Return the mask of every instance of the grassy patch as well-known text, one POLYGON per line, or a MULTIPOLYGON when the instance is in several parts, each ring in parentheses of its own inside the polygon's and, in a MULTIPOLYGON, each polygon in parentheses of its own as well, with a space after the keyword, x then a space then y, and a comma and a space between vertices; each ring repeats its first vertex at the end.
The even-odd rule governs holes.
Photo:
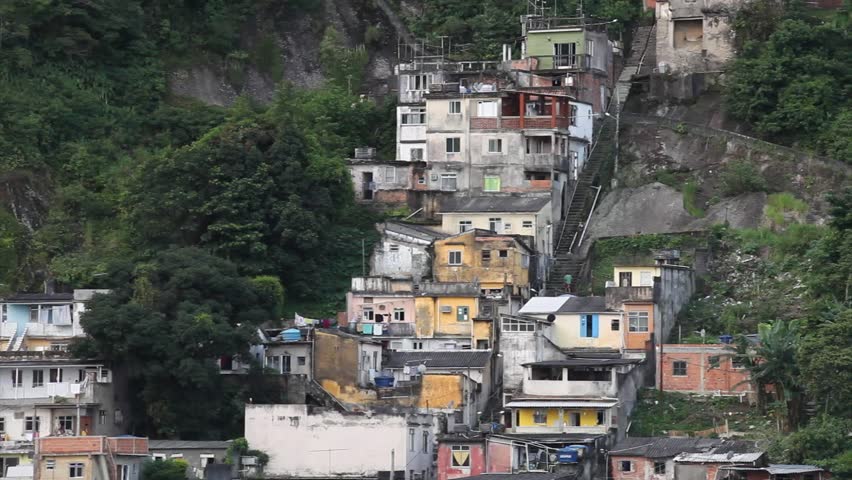
POLYGON ((260 72, 268 76, 274 81, 278 81, 283 77, 284 71, 281 49, 273 36, 267 34, 262 36, 255 47, 253 54, 253 62, 260 72))
POLYGON ((655 173, 655 181, 666 185, 673 188, 678 188, 681 184, 680 180, 677 175, 673 171, 667 170, 661 170, 656 172, 655 173))
POLYGON ((698 206, 697 195, 698 187, 695 182, 688 181, 682 186, 683 200, 683 205, 687 212, 694 217, 703 217, 705 213, 703 209, 698 206))
POLYGON ((761 415, 746 403, 741 403, 738 398, 712 397, 696 397, 675 393, 666 393, 655 390, 643 390, 640 394, 639 401, 633 412, 630 436, 666 436, 670 431, 694 432, 724 425, 727 419, 730 430, 747 433, 771 423, 770 419, 761 415))
POLYGON ((726 165, 722 172, 722 189, 725 196, 735 196, 746 193, 766 191, 768 187, 765 179, 757 167, 751 162, 743 160, 737 160, 731 162, 726 165))
POLYGON ((798 199, 791 193, 784 192, 768 195, 765 214, 773 226, 782 227, 786 226, 794 221, 789 219, 786 214, 790 213, 795 214, 804 214, 808 209, 808 205, 803 201, 798 199))

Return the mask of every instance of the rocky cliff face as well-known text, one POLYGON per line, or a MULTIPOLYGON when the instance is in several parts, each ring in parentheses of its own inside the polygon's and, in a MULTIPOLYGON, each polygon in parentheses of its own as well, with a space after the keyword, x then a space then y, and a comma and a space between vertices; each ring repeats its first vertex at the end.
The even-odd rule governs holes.
POLYGON ((407 34, 402 23, 388 17, 393 11, 387 3, 368 0, 315 0, 323 4, 314 11, 294 14, 272 11, 258 12, 244 28, 240 49, 248 54, 246 62, 229 58, 212 59, 201 56, 198 62, 173 69, 168 78, 169 89, 174 95, 193 98, 208 104, 224 106, 230 105, 240 95, 245 94, 262 103, 268 103, 273 98, 276 85, 282 80, 304 88, 320 88, 325 80, 319 56, 320 43, 326 28, 331 27, 339 32, 346 46, 351 47, 364 44, 366 30, 371 27, 381 32, 381 38, 368 45, 370 56, 365 83, 361 89, 371 95, 384 95, 387 91, 387 80, 392 74, 398 36, 407 34), (273 53, 272 61, 260 61, 251 54, 263 46, 273 53), (276 63, 275 69, 268 63, 276 63))

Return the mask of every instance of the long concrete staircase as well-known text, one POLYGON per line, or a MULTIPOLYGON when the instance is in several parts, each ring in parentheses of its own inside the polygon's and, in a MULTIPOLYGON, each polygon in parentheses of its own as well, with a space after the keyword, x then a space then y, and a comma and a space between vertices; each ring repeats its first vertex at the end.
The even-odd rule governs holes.
POLYGON ((616 94, 608 106, 608 115, 603 116, 589 159, 578 179, 569 208, 555 235, 554 242, 555 246, 554 261, 549 272, 545 294, 553 296, 565 293, 564 278, 569 273, 573 278, 573 293, 585 293, 581 276, 586 257, 580 244, 584 241, 583 234, 584 226, 595 203, 601 181, 606 178, 616 152, 616 141, 617 129, 615 117, 619 115, 630 91, 633 76, 650 72, 654 65, 655 39, 655 25, 640 25, 635 29, 629 55, 616 85, 616 94))

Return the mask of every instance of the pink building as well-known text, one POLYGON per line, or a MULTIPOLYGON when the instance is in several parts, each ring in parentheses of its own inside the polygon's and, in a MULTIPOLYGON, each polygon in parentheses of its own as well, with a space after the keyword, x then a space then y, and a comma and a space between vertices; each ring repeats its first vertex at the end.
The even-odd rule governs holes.
POLYGON ((398 336, 409 337, 415 334, 415 303, 411 280, 397 281, 387 277, 353 277, 351 281, 351 288, 347 295, 346 322, 350 330, 366 335, 385 336, 398 336))

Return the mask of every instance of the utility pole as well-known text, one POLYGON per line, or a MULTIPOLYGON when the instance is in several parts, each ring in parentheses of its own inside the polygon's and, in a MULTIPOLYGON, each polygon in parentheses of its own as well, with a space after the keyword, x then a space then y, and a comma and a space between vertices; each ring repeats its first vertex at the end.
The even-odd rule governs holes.
POLYGON ((362 276, 366 277, 366 262, 365 243, 365 239, 362 238, 362 276))
POLYGON ((390 480, 396 480, 395 477, 395 450, 391 448, 391 463, 390 480))

